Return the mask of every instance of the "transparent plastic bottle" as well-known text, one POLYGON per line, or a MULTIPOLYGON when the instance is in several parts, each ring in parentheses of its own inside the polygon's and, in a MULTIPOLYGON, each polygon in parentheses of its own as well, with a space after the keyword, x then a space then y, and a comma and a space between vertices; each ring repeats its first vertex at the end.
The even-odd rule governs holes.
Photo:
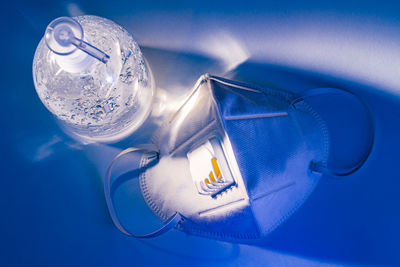
POLYGON ((118 141, 131 134, 144 122, 150 112, 155 88, 150 70, 143 57, 138 45, 127 31, 110 20, 94 16, 82 16, 73 18, 63 17, 59 18, 50 23, 44 36, 37 47, 33 63, 33 74, 36 90, 42 102, 59 120, 67 132, 79 138, 84 142, 113 142, 118 141))

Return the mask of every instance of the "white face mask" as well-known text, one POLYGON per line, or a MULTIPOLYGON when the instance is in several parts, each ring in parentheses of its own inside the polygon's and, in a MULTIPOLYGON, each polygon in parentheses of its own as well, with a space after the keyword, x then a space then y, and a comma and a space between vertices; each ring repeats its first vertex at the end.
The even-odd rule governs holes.
MULTIPOLYGON (((130 148, 120 153, 117 158, 127 153, 140 150, 145 152, 141 164, 143 171, 139 178, 143 196, 148 206, 165 223, 162 228, 148 235, 132 235, 136 237, 151 237, 159 235, 174 227, 187 233, 226 241, 245 242, 264 237, 284 221, 305 201, 316 185, 322 173, 328 173, 332 175, 346 175, 358 169, 366 159, 368 155, 354 168, 346 172, 336 173, 326 168, 329 149, 329 137, 326 125, 317 112, 312 109, 304 100, 284 91, 251 87, 206 75, 201 78, 188 98, 179 110, 159 128, 153 137, 150 144, 130 148)), ((105 182, 105 190, 107 202, 113 221, 120 230, 126 234, 131 235, 120 223, 114 209, 110 194, 110 182, 111 164, 105 182)), ((337 89, 323 89, 319 93, 329 93, 341 91, 337 89)), ((312 92, 310 96, 318 93, 312 92)))

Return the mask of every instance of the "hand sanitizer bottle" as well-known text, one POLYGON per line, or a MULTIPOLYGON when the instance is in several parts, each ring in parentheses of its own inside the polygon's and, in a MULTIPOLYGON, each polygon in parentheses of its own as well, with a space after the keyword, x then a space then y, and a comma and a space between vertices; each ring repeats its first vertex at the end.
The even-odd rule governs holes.
POLYGON ((127 31, 110 20, 94 16, 82 16, 73 18, 65 17, 57 18, 49 24, 44 35, 37 48, 33 63, 33 74, 36 90, 42 102, 56 117, 67 132, 85 143, 94 142, 116 142, 131 134, 145 121, 151 110, 154 88, 151 72, 143 57, 138 45, 127 31))

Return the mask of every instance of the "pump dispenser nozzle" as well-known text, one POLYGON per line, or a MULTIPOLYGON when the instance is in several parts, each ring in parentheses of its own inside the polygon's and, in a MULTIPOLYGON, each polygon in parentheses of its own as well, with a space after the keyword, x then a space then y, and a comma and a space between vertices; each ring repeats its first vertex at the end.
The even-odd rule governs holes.
POLYGON ((48 26, 45 33, 45 40, 46 44, 50 50, 59 55, 69 55, 76 51, 77 49, 81 50, 91 56, 106 64, 110 57, 105 53, 99 49, 88 43, 83 41, 84 35, 83 29, 79 23, 75 20, 71 18, 67 17, 61 17, 52 21, 48 26))

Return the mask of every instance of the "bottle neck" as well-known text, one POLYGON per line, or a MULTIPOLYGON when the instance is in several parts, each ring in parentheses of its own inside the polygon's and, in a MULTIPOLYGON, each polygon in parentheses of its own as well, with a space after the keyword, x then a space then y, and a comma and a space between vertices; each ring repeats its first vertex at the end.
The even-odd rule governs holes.
POLYGON ((82 51, 78 49, 77 48, 74 52, 68 55, 60 55, 54 54, 56 62, 63 70, 72 73, 78 73, 83 72, 91 67, 96 61, 93 57, 82 51))

